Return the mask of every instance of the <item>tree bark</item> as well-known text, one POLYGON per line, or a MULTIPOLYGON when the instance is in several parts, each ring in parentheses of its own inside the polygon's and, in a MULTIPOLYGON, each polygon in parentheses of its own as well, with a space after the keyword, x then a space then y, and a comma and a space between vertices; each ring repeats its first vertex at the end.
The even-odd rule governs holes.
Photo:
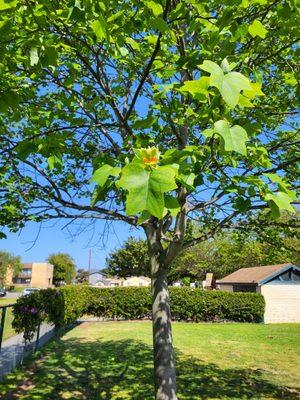
POLYGON ((167 269, 163 262, 165 255, 159 240, 157 240, 157 232, 153 229, 147 232, 148 243, 150 256, 151 274, 152 300, 152 313, 153 335, 154 363, 155 396, 156 400, 177 400, 176 389, 176 375, 173 344, 171 324, 171 317, 167 278, 167 269))

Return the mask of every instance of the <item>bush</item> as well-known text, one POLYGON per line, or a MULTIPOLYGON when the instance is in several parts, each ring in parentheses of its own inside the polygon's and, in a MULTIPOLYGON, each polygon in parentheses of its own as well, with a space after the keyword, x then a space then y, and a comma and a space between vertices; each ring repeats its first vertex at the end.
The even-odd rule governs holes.
MULTIPOLYGON (((54 324, 57 328, 67 325, 86 314, 109 319, 142 319, 151 317, 151 293, 149 288, 139 287, 95 288, 84 285, 70 285, 55 289, 48 289, 33 293, 28 296, 19 298, 14 308, 14 317, 13 325, 17 332, 23 332, 26 340, 31 339, 39 321, 47 321, 54 324)), ((224 320, 244 322, 262 322, 264 311, 264 301, 263 296, 253 293, 232 293, 220 291, 207 291, 185 287, 170 287, 170 299, 173 320, 190 321, 213 321, 224 320)))

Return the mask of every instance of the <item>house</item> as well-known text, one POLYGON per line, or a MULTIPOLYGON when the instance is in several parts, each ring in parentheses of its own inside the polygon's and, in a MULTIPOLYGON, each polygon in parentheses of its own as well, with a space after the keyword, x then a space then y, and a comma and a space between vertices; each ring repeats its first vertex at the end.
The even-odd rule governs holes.
POLYGON ((14 276, 11 269, 8 269, 5 281, 6 286, 14 285, 19 286, 45 288, 51 287, 53 282, 53 265, 48 263, 43 262, 41 263, 28 263, 22 264, 22 267, 18 275, 14 276))
POLYGON ((151 279, 147 277, 141 276, 134 276, 126 278, 109 278, 99 273, 94 273, 99 275, 95 276, 97 277, 93 277, 94 274, 91 274, 89 279, 89 283, 93 286, 104 287, 127 287, 134 286, 132 287, 150 286, 151 284, 151 279))
POLYGON ((97 271, 90 273, 88 280, 89 284, 93 286, 105 286, 107 282, 107 279, 105 274, 100 271, 97 271))
POLYGON ((151 285, 151 279, 147 277, 143 276, 134 276, 126 278, 123 282, 123 286, 137 286, 142 287, 140 286, 145 286, 147 287, 151 285))
POLYGON ((251 292, 260 293, 264 296, 266 304, 264 319, 264 323, 300 322, 300 268, 289 263, 273 265, 249 268, 242 268, 227 276, 217 281, 217 286, 219 289, 231 292, 251 292))

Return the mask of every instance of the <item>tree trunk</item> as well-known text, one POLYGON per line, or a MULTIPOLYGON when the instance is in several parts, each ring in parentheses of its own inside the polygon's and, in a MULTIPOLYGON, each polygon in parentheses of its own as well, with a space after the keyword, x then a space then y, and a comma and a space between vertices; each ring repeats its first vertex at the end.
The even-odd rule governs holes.
POLYGON ((153 330, 154 360, 154 372, 155 384, 156 400, 177 400, 176 391, 176 376, 171 325, 171 319, 169 297, 166 274, 164 271, 159 271, 160 268, 158 264, 158 272, 152 278, 152 308, 153 330))
POLYGON ((156 239, 155 232, 152 231, 153 235, 148 236, 149 251, 150 255, 151 275, 152 297, 152 313, 153 335, 154 361, 155 400, 177 400, 176 389, 176 374, 174 358, 174 354, 171 325, 171 318, 167 278, 167 270, 162 259, 164 253, 160 243, 156 239))

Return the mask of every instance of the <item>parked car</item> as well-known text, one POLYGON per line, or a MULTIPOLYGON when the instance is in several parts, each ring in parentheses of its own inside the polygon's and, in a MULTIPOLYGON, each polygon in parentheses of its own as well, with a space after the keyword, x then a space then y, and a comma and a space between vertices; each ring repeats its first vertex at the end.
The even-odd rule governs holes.
POLYGON ((0 297, 5 297, 7 292, 6 291, 4 288, 0 288, 0 297))
POLYGON ((40 290, 39 288, 29 287, 31 288, 25 288, 23 291, 23 296, 30 295, 30 294, 40 290))

